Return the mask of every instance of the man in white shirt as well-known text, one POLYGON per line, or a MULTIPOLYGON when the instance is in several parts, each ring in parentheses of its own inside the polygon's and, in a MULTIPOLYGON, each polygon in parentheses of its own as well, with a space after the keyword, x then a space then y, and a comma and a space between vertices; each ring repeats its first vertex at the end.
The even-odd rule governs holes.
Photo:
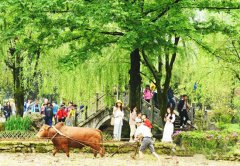
POLYGON ((137 130, 136 130, 135 134, 135 138, 137 141, 141 141, 141 145, 139 150, 139 154, 140 158, 143 158, 143 151, 148 147, 153 155, 159 160, 159 156, 157 154, 154 149, 153 142, 151 138, 152 136, 152 134, 148 127, 144 125, 140 119, 136 119, 137 130))

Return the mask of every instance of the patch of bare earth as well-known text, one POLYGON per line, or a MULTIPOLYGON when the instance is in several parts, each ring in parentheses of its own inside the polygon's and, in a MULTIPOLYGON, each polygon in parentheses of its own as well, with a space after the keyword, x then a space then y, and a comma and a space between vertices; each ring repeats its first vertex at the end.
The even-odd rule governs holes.
POLYGON ((193 157, 175 157, 177 156, 172 157, 163 155, 160 156, 160 161, 157 161, 154 157, 149 154, 145 155, 144 159, 137 159, 135 160, 131 159, 130 154, 125 154, 115 155, 114 157, 94 158, 92 154, 75 153, 71 153, 69 159, 62 153, 58 153, 55 157, 48 153, 24 153, 26 154, 18 153, 0 153, 0 166, 12 166, 16 165, 33 166, 54 166, 59 165, 72 166, 76 165, 87 166, 129 166, 133 165, 142 166, 240 166, 240 162, 222 161, 218 161, 208 160, 202 155, 196 155, 193 157))

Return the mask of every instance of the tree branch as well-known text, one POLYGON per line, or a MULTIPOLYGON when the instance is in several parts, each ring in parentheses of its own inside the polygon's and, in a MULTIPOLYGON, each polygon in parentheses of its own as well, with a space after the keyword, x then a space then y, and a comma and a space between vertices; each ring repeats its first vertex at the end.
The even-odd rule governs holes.
POLYGON ((156 22, 156 21, 167 13, 172 7, 174 5, 180 2, 182 0, 175 0, 172 4, 168 5, 157 17, 151 20, 152 22, 156 22))
POLYGON ((158 72, 154 66, 152 65, 147 56, 145 53, 145 52, 143 49, 141 50, 143 58, 146 63, 146 66, 149 68, 153 75, 155 79, 159 76, 157 74, 158 72))
POLYGON ((154 80, 148 76, 146 76, 148 75, 140 71, 140 74, 144 76, 149 79, 149 80, 155 84, 156 84, 154 80))
MULTIPOLYGON (((172 70, 174 62, 175 62, 177 51, 175 50, 173 54, 172 55, 170 63, 170 66, 171 70, 172 70)), ((175 39, 174 43, 175 49, 177 49, 177 46, 179 42, 180 38, 181 37, 175 37, 175 39)))
POLYGON ((238 58, 239 59, 240 59, 240 55, 237 49, 236 50, 236 45, 235 47, 234 41, 230 42, 232 43, 234 50, 238 58))

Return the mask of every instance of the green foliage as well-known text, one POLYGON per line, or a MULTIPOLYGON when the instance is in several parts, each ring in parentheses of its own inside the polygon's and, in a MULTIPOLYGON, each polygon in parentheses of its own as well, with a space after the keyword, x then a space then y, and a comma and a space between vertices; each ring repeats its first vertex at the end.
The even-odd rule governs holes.
POLYGON ((196 153, 210 154, 211 153, 227 153, 229 150, 234 148, 240 138, 240 128, 236 129, 238 130, 232 131, 223 130, 221 131, 208 131, 204 132, 200 131, 186 132, 181 132, 178 134, 174 136, 174 141, 188 149, 192 150, 196 153))
POLYGON ((8 131, 16 130, 25 131, 29 131, 31 128, 32 123, 29 117, 27 117, 27 116, 23 118, 18 116, 17 117, 13 116, 11 116, 10 119, 8 119, 5 123, 5 130, 8 131))
POLYGON ((213 110, 209 113, 209 120, 212 122, 229 123, 231 123, 231 121, 235 114, 235 111, 227 107, 223 107, 221 108, 217 108, 213 110))

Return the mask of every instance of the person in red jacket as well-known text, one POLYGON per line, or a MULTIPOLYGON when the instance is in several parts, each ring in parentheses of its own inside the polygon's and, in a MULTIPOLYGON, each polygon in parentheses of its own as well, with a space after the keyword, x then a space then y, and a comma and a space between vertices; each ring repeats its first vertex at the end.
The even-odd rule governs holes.
POLYGON ((62 104, 60 108, 57 112, 56 117, 57 115, 58 122, 65 122, 66 116, 67 118, 67 113, 65 109, 65 105, 62 104))
POLYGON ((142 119, 144 123, 143 124, 151 129, 152 129, 152 125, 149 119, 148 119, 146 114, 143 114, 142 117, 142 119))

